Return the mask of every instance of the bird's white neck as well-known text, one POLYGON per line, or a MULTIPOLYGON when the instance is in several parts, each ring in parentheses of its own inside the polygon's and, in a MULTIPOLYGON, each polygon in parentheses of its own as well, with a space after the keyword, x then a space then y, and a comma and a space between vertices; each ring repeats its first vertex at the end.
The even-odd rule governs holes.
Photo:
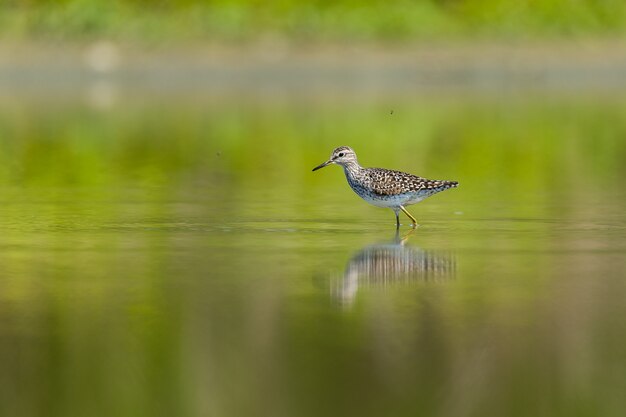
POLYGON ((349 177, 353 177, 359 174, 359 173, 362 169, 362 167, 356 161, 352 162, 352 161, 346 163, 342 165, 346 176, 349 177))

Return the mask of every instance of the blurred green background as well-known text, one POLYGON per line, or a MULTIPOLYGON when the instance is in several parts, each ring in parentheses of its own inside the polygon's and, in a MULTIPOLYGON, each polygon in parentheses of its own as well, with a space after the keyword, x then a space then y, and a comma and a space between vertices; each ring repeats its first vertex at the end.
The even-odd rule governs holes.
POLYGON ((219 0, 200 2, 189 0, 154 1, 144 0, 6 0, 0 7, 0 33, 3 37, 55 39, 82 39, 97 36, 144 41, 215 39, 234 41, 250 40, 262 35, 278 35, 297 41, 396 40, 419 38, 452 38, 504 36, 522 37, 622 35, 626 28, 626 4, 616 0, 546 0, 513 2, 504 0, 404 0, 391 2, 378 0, 373 1, 345 0, 295 1, 219 0))
POLYGON ((624 4, 614 1, 448 1, 433 2, 276 2, 8 1, 0 9, 0 415, 15 416, 508 416, 622 416, 626 405, 626 196, 626 50, 623 46, 624 4), (396 237, 394 213, 367 205, 350 190, 339 167, 310 172, 340 144, 354 147, 363 165, 398 169, 435 179, 458 180, 461 185, 409 208, 421 225, 412 234, 405 223, 396 237))

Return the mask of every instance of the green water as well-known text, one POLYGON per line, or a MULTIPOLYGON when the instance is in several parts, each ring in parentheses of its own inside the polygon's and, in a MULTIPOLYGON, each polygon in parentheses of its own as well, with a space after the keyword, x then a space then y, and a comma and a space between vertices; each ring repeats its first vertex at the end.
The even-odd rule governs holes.
POLYGON ((129 96, 101 106, 79 98, 29 97, 0 101, 0 416, 621 416, 626 406, 626 255, 626 101, 620 96, 528 96, 511 93, 503 96, 289 96, 151 97, 129 96), (396 168, 432 178, 458 180, 461 185, 409 208, 421 225, 412 235, 405 224, 396 240, 394 212, 367 205, 351 192, 338 166, 311 173, 336 145, 352 145, 364 165, 396 168))

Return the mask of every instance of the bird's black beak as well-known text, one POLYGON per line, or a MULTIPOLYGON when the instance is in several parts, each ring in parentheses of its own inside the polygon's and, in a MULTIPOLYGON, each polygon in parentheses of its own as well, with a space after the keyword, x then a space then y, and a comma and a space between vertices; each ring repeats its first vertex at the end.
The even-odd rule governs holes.
POLYGON ((315 171, 324 167, 332 163, 332 160, 329 160, 319 165, 312 169, 312 171, 315 171))

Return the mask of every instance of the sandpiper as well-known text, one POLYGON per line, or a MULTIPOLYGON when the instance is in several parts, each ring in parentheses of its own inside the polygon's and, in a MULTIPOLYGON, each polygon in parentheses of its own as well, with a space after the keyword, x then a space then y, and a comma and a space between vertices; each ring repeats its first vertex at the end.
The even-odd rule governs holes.
POLYGON ((391 208, 395 212, 397 229, 400 227, 399 210, 403 211, 411 220, 413 229, 418 225, 416 219, 406 210, 405 206, 415 204, 430 196, 450 188, 458 187, 457 181, 430 180, 403 172, 379 168, 363 168, 358 163, 356 154, 349 146, 342 146, 333 150, 329 160, 312 169, 313 172, 330 164, 337 164, 342 166, 349 184, 355 193, 369 203, 379 207, 391 208))

